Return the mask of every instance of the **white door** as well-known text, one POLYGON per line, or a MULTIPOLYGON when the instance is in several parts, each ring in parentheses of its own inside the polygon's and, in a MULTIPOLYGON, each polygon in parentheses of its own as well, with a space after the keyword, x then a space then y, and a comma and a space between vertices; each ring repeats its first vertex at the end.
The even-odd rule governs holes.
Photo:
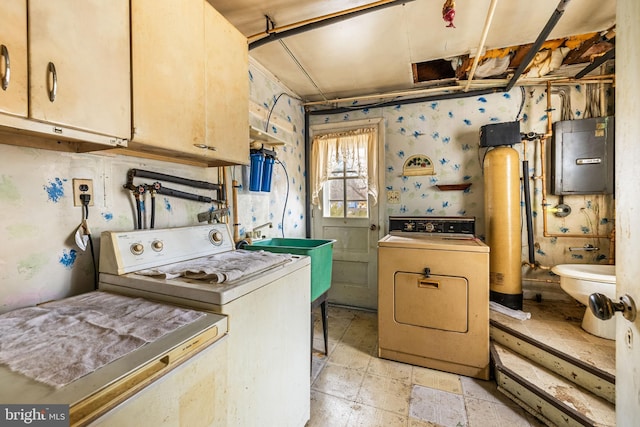
MULTIPOLYGON (((377 309, 377 243, 384 229, 381 225, 380 210, 368 194, 367 177, 361 176, 349 168, 348 162, 338 161, 333 162, 329 179, 320 194, 321 206, 312 206, 312 237, 319 239, 334 239, 331 289, 329 293, 329 301, 343 305, 373 309, 377 309)), ((345 123, 339 127, 335 125, 311 126, 311 136, 320 132, 325 133, 338 132, 365 126, 378 126, 378 147, 382 147, 383 123, 381 119, 345 123)), ((383 162, 378 154, 379 181, 384 175, 383 162)))
MULTIPOLYGON (((637 170, 640 159, 640 146, 637 141, 640 130, 640 122, 638 118, 640 105, 637 101, 640 85, 637 75, 640 68, 640 30, 637 24, 640 20, 640 3, 636 0, 617 0, 617 24, 618 34, 616 42, 617 53, 616 58, 616 184, 616 256, 617 297, 627 294, 635 300, 636 304, 640 304, 640 264, 638 260, 638 240, 640 236, 640 199, 637 193, 637 170)), ((637 426, 640 419, 640 317, 633 322, 624 319, 618 312, 616 316, 616 404, 617 427, 637 426)))

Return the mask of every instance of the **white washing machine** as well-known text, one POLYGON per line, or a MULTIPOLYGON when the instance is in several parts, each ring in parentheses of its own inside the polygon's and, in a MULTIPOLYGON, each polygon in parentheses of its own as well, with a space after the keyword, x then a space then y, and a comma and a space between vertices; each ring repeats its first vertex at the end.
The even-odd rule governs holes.
MULTIPOLYGON (((226 413, 210 422, 201 417, 197 425, 264 426, 303 427, 310 418, 310 324, 309 320, 310 282, 310 257, 258 251, 235 250, 228 224, 208 224, 189 227, 111 232, 103 232, 101 238, 99 289, 118 294, 145 298, 220 314, 228 317, 228 333, 226 341, 226 360, 219 366, 227 372, 226 387, 206 382, 206 376, 198 384, 204 393, 224 399, 226 413)), ((162 408, 163 396, 157 393, 116 414, 112 426, 124 418, 140 421, 135 415, 154 408, 162 408)), ((181 418, 179 424, 187 426, 194 425, 181 418)), ((190 369, 189 374, 199 376, 198 370, 190 369)), ((213 407, 209 405, 203 408, 211 413, 213 407)), ((183 400, 193 399, 190 395, 184 395, 183 400)))
POLYGON ((379 346, 378 355, 383 358, 482 379, 489 379, 489 247, 475 236, 475 219, 468 217, 409 217, 391 216, 389 220, 389 233, 378 242, 378 326, 379 346))

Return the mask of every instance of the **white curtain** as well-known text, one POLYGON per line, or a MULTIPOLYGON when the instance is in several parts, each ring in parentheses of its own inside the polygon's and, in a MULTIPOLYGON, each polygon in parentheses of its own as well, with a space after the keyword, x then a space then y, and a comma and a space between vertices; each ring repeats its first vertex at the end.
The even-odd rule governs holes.
POLYGON ((349 164, 349 168, 356 171, 359 176, 367 176, 368 193, 372 197, 373 205, 377 204, 378 190, 378 167, 377 160, 378 154, 377 139, 377 128, 373 127, 337 133, 327 134, 314 137, 312 143, 311 180, 312 204, 320 206, 319 194, 328 179, 331 164, 339 161, 340 157, 349 164))

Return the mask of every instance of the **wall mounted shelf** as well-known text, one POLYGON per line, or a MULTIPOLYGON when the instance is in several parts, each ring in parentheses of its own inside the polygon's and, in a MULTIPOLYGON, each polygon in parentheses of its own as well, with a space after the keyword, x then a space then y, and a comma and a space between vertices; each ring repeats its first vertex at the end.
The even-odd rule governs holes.
POLYGON ((463 184, 456 184, 442 185, 444 184, 434 185, 441 191, 449 191, 464 190, 468 189, 471 185, 471 183, 465 183, 463 184))
POLYGON ((253 146, 254 143, 271 146, 281 146, 285 145, 285 142, 277 136, 258 129, 250 125, 250 142, 253 146))

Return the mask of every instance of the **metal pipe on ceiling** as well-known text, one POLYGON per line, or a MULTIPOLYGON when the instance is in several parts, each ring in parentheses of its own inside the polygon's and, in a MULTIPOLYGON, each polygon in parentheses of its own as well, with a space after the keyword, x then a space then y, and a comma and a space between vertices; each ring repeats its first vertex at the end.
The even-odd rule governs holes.
POLYGON ((504 92, 504 88, 492 88, 463 92, 448 93, 423 97, 391 101, 369 105, 362 105, 355 107, 346 107, 330 109, 325 109, 309 111, 310 115, 326 115, 357 111, 369 108, 382 108, 386 107, 425 102, 429 102, 442 100, 463 98, 475 96, 479 96, 491 94, 493 93, 504 92))
POLYGON ((580 79, 603 64, 607 61, 615 57, 615 47, 614 47, 603 55, 599 57, 592 63, 583 69, 583 70, 576 74, 575 78, 580 79))
POLYGON ((525 57, 522 61, 504 90, 507 92, 514 86, 520 76, 533 59, 542 45, 545 41, 563 14, 568 4, 572 0, 561 0, 552 15, 525 57))
POLYGON ((314 101, 304 102, 303 105, 307 106, 337 104, 342 104, 350 102, 369 100, 373 99, 396 98, 407 96, 414 96, 445 91, 454 91, 461 90, 463 87, 454 80, 456 79, 451 79, 451 85, 445 86, 437 86, 420 89, 414 89, 401 91, 397 91, 381 93, 377 93, 369 95, 363 95, 341 98, 327 99, 320 101, 314 101))
POLYGON ((379 10, 393 6, 402 5, 416 0, 383 0, 366 5, 361 6, 303 21, 285 26, 274 28, 261 33, 249 36, 248 40, 261 36, 265 36, 255 41, 250 41, 248 47, 249 51, 268 43, 287 37, 299 34, 331 24, 356 17, 363 14, 379 10))
MULTIPOLYGON (((311 101, 302 103, 304 107, 344 104, 344 103, 376 99, 387 99, 391 98, 396 99, 400 97, 417 97, 421 95, 431 94, 446 91, 447 94, 463 90, 465 81, 461 80, 449 86, 440 86, 402 91, 389 92, 341 98, 337 98, 319 101, 311 101)), ((614 83, 615 75, 607 75, 589 76, 588 79, 578 81, 577 79, 571 77, 541 78, 529 78, 518 81, 518 86, 538 86, 546 84, 548 81, 555 85, 564 85, 572 83, 614 83)), ((483 79, 471 82, 475 90, 505 86, 508 83, 509 79, 483 79)), ((373 108, 380 104, 368 104, 360 108, 373 108)))
POLYGON ((483 51, 490 26, 494 15, 498 0, 492 0, 488 11, 479 46, 476 53, 469 75, 467 79, 467 83, 464 89, 465 93, 468 91, 475 73, 478 63, 483 51))
POLYGON ((314 86, 322 98, 323 98, 326 102, 327 98, 316 82, 311 76, 282 39, 278 40, 281 45, 285 51, 311 84, 314 86))

